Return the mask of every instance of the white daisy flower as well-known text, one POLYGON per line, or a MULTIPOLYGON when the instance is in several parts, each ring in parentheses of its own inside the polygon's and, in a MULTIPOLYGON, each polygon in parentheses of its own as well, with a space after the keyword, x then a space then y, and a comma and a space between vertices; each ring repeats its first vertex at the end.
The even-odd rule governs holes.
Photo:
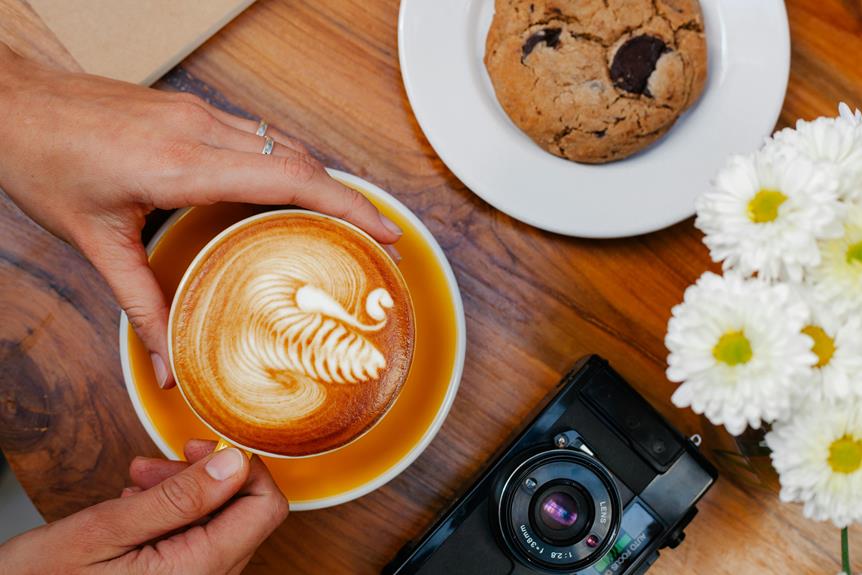
POLYGON ((716 178, 711 189, 699 197, 696 203, 697 215, 695 225, 705 233, 704 243, 708 246, 714 261, 723 261, 724 270, 736 270, 745 275, 755 273, 766 279, 788 279, 797 282, 801 280, 803 267, 816 265, 821 261, 816 239, 841 236, 841 222, 846 208, 837 198, 838 182, 828 171, 818 168, 811 162, 801 157, 790 159, 775 153, 759 152, 749 156, 733 156, 716 178))
POLYGON ((804 503, 804 516, 817 520, 830 520, 840 528, 862 520, 862 401, 855 399, 837 403, 809 402, 790 419, 776 422, 764 439, 772 451, 771 458, 781 482, 780 496, 783 501, 804 503))
POLYGON ((836 239, 822 240, 819 244, 821 259, 819 264, 808 269, 805 276, 806 282, 812 285, 814 295, 832 307, 835 313, 840 314, 852 313, 862 316, 862 206, 854 206, 849 210, 844 226, 844 235, 836 239))
POLYGON ((802 332, 811 339, 811 349, 817 357, 817 364, 801 379, 798 396, 804 402, 812 399, 836 401, 852 397, 862 397, 862 316, 855 314, 836 314, 831 307, 818 300, 810 287, 797 286, 794 291, 806 304, 810 311, 810 316, 802 332))
POLYGON ((799 154, 835 174, 839 182, 839 197, 849 201, 862 200, 862 124, 845 105, 838 118, 820 117, 813 121, 798 120, 795 129, 787 128, 776 133, 771 140, 767 140, 767 149, 791 158, 799 154))
POLYGON ((769 422, 788 414, 792 408, 794 391, 818 359, 812 352, 810 339, 801 333, 809 314, 805 304, 784 284, 772 285, 759 278, 746 279, 730 271, 724 277, 708 272, 685 291, 684 302, 673 308, 665 343, 669 351, 667 375, 670 381, 681 383, 671 399, 679 407, 691 407, 695 412, 704 414, 713 424, 725 426, 730 433, 738 435, 748 426, 758 429, 762 421, 769 422))

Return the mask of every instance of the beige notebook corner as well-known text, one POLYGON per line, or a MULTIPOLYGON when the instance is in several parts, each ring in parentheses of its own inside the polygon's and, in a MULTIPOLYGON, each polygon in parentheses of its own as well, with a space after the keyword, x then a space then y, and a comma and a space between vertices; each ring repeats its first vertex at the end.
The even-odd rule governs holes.
POLYGON ((150 85, 251 4, 255 0, 29 0, 29 4, 86 72, 145 85, 150 85))

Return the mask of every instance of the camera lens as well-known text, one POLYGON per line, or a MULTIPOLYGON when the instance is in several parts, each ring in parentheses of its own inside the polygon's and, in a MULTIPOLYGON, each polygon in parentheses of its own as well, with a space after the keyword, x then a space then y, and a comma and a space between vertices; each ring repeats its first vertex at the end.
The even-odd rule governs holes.
POLYGON ((555 492, 541 500, 540 515, 543 523, 551 529, 559 530, 563 530, 574 525, 578 517, 578 507, 576 501, 570 496, 561 492, 555 492))
POLYGON ((536 570, 551 573, 564 573, 583 569, 599 560, 613 546, 621 520, 621 507, 619 495, 611 475, 601 463, 582 452, 560 449, 540 453, 529 457, 501 478, 496 508, 503 539, 516 558, 536 570))
POLYGON ((590 523, 594 512, 592 504, 582 486, 561 478, 556 480, 551 480, 537 492, 531 503, 531 514, 532 524, 541 539, 550 543, 558 545, 568 545, 576 542, 586 535, 585 530, 590 523))

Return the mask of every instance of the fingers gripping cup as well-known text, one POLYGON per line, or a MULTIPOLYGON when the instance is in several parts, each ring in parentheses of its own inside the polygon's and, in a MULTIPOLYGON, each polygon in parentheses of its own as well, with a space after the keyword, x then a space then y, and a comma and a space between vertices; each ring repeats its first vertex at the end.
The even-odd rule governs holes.
POLYGON ((181 281, 170 310, 169 335, 171 364, 180 392, 196 415, 225 441, 252 452, 279 457, 303 457, 327 452, 348 444, 372 428, 393 405, 410 369, 414 342, 414 318, 409 292, 397 266, 379 244, 359 229, 336 218, 300 210, 283 210, 256 215, 232 226, 211 240, 192 262, 181 281))

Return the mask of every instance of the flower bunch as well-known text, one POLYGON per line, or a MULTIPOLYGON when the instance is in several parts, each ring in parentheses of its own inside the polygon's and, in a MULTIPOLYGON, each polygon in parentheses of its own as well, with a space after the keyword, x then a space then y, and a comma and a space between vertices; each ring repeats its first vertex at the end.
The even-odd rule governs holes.
POLYGON ((689 407, 736 435, 766 423, 772 426, 765 438, 782 483, 781 499, 802 502, 807 517, 832 521, 840 528, 862 520, 862 112, 841 104, 838 117, 802 121, 771 136, 760 150, 750 155, 730 157, 708 191, 696 201, 696 223, 713 260, 722 264, 724 275, 707 272, 685 292, 684 301, 673 309, 666 338, 669 380, 680 383, 672 398, 676 406, 689 407))

